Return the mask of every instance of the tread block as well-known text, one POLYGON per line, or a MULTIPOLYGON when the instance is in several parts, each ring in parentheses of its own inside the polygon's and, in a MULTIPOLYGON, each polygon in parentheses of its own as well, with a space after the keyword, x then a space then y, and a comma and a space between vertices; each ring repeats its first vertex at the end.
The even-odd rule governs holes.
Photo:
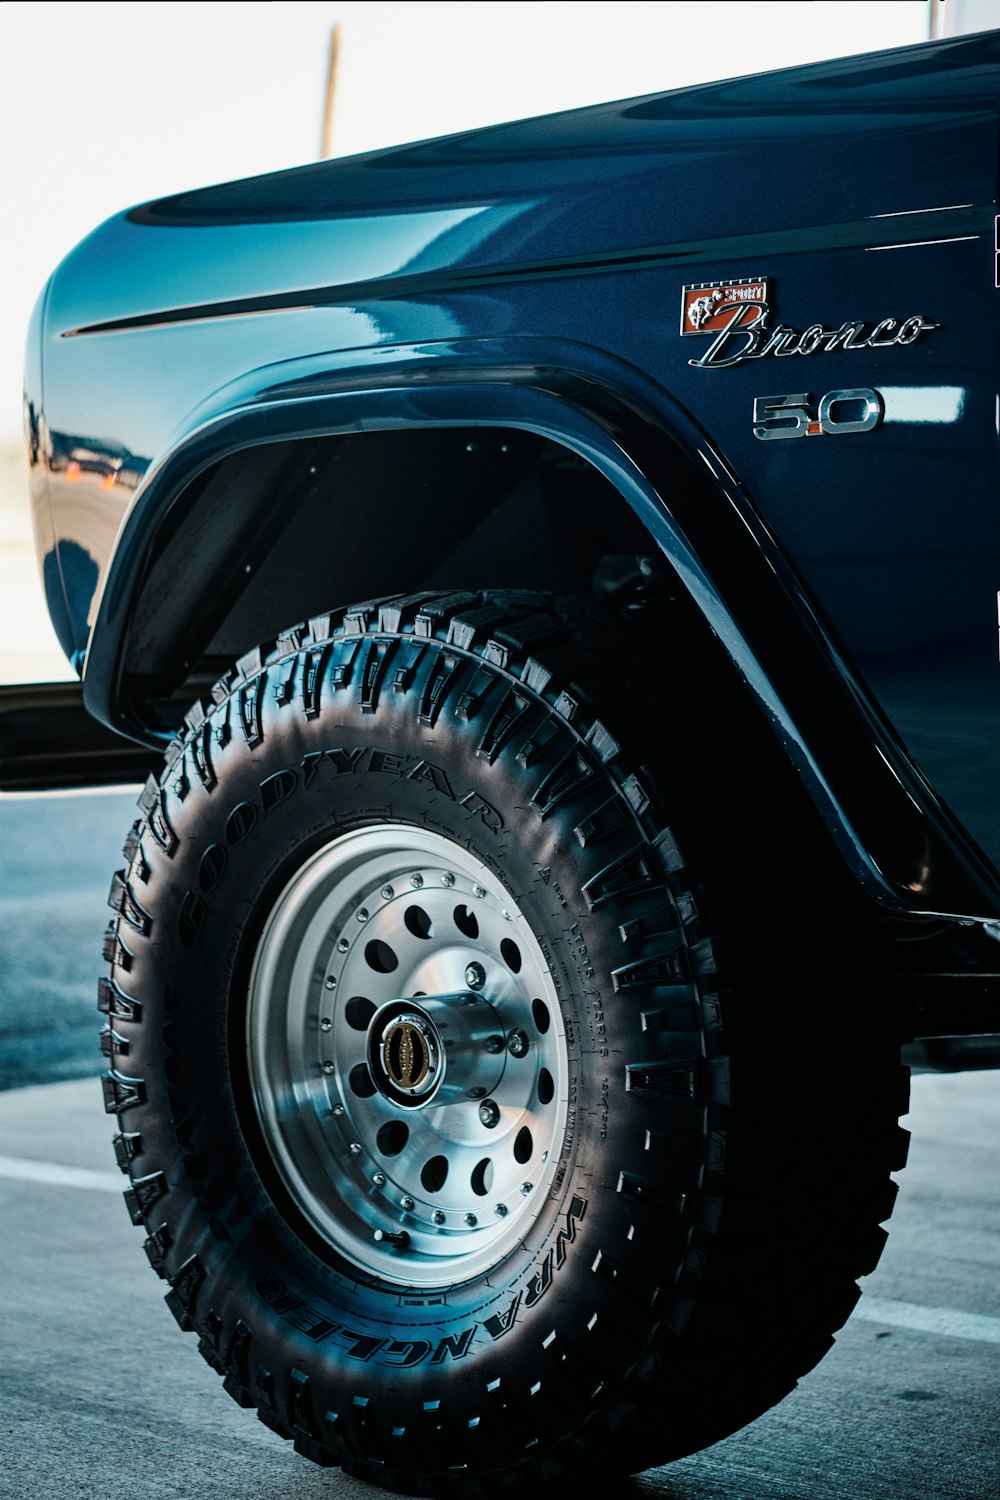
POLYGON ((211 757, 212 728, 210 722, 205 722, 201 729, 193 736, 190 746, 191 759, 199 782, 206 791, 211 791, 218 782, 211 757))
POLYGON ((543 779, 531 798, 531 804, 543 819, 556 807, 579 793, 595 779, 598 773, 594 765, 574 746, 543 779))
POLYGON ((307 720, 314 720, 320 713, 322 684, 332 652, 332 646, 324 645, 319 649, 306 651, 303 659, 302 680, 302 707, 307 720))
MULTIPOLYGON (((616 1191, 630 1200, 675 1218, 683 1217, 688 1207, 689 1193, 668 1189, 651 1179, 626 1171, 620 1171, 616 1191)), ((697 1186, 696 1180, 691 1186, 697 1186)))
POLYGON ((679 946, 655 956, 633 962, 612 971, 611 975, 615 991, 620 994, 660 986, 687 985, 689 980, 686 959, 686 952, 683 946, 679 946))
POLYGON ((122 1113, 146 1100, 146 1088, 143 1080, 128 1078, 113 1070, 102 1076, 102 1086, 104 1095, 105 1111, 111 1114, 122 1113))
POLYGON ((591 1267, 592 1272, 611 1282, 632 1300, 647 1308, 655 1307, 662 1294, 662 1288, 647 1277, 628 1268, 599 1250, 591 1267))
POLYGON ((109 1025, 102 1028, 99 1039, 101 1050, 104 1056, 110 1058, 127 1055, 129 1051, 129 1041, 116 1032, 109 1025))
POLYGON ((133 1223, 137 1225, 141 1224, 154 1205, 167 1192, 167 1183, 163 1171, 158 1171, 133 1181, 130 1187, 123 1194, 133 1223))
POLYGON ((634 1097, 658 1100, 667 1097, 695 1100, 697 1085, 696 1070, 688 1064, 668 1062, 631 1063, 626 1066, 626 1092, 634 1097))
POLYGON ((574 834, 581 846, 585 847, 612 835, 633 821, 622 798, 616 793, 576 826, 574 830, 574 834))
POLYGON ((140 1132, 117 1132, 113 1138, 112 1144, 115 1152, 117 1164, 123 1173, 128 1173, 130 1169, 130 1164, 142 1150, 142 1141, 140 1132))
POLYGON ((165 1297, 167 1305, 183 1331, 191 1331, 194 1327, 192 1315, 199 1289, 205 1278, 204 1268, 197 1256, 193 1255, 184 1264, 175 1276, 171 1280, 171 1290, 165 1297))
POLYGON ((126 995, 114 981, 106 978, 101 978, 98 982, 98 1010, 110 1017, 138 1023, 142 1020, 142 1004, 126 995))
POLYGON ((143 936, 148 936, 152 926, 152 917, 140 904, 127 881, 125 870, 115 872, 108 898, 108 904, 119 913, 121 919, 143 936))
POLYGON ((613 860, 583 885, 582 892, 591 911, 598 910, 608 902, 655 887, 659 879, 652 869, 648 850, 644 847, 638 847, 613 860))
POLYGON ((418 713, 418 721, 431 727, 435 724, 446 696, 455 678, 465 665, 464 659, 448 653, 439 653, 428 675, 421 697, 418 713))
POLYGON ((532 701, 515 689, 509 689, 489 722, 477 748, 477 756, 493 764, 499 753, 524 723, 532 709, 532 701))
MULTIPOLYGON (((238 705, 239 721, 247 747, 252 750, 262 742, 263 734, 261 723, 261 705, 265 682, 265 674, 258 669, 258 675, 241 687, 238 696, 238 705)), ((259 656, 258 652, 251 654, 259 656)))
POLYGON ((161 1279, 166 1279, 165 1259, 166 1253, 172 1242, 172 1235, 167 1225, 163 1224, 146 1239, 143 1247, 152 1268, 161 1279))

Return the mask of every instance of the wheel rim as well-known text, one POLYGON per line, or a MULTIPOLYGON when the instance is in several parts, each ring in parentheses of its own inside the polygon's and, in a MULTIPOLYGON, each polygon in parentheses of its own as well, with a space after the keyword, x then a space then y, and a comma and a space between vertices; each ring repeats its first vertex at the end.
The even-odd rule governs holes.
POLYGON ((526 1237, 555 1174, 566 1129, 568 1088, 566 1041, 554 985, 541 949, 522 912, 497 879, 464 849, 436 834, 402 825, 383 825, 344 834, 312 857, 294 876, 277 900, 258 945, 250 981, 246 1041, 252 1102, 267 1151, 296 1209, 323 1239, 358 1270, 391 1283, 434 1288, 481 1275, 526 1237))

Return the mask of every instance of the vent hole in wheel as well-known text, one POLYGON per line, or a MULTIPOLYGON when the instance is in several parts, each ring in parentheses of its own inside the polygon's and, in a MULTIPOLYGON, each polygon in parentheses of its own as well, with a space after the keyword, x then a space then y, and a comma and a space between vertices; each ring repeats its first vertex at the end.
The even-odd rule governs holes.
POLYGON ((460 905, 455 908, 453 915, 455 923, 464 936, 470 939, 476 939, 479 934, 479 926, 475 914, 466 906, 460 905))
POLYGON ((379 973, 386 974, 393 972, 398 966, 398 960, 392 949, 383 941, 378 938, 368 943, 365 949, 365 957, 369 967, 379 973))
POLYGON ((358 1098, 371 1098, 376 1092, 375 1085, 371 1078, 367 1065, 363 1062, 355 1065, 349 1075, 349 1083, 352 1091, 358 1098))
POLYGON ((404 923, 408 930, 415 936, 422 939, 429 939, 432 934, 432 922, 427 913, 420 906, 411 906, 406 909, 404 916, 404 923))
POLYGON ((501 943, 501 953, 505 962, 513 973, 517 973, 521 970, 522 961, 519 947, 509 938, 504 938, 501 943))
POLYGON ((543 1106, 550 1103, 554 1096, 554 1082, 550 1071, 543 1067, 539 1073, 537 1084, 537 1093, 539 1101, 543 1106))
POLYGON ((427 1192, 436 1193, 443 1187, 447 1178, 449 1165, 448 1160, 444 1156, 438 1155, 428 1160, 421 1171, 420 1178, 422 1185, 427 1192))
POLYGON ((409 1128, 405 1123, 399 1120, 391 1120, 382 1125, 378 1131, 376 1139, 378 1148, 381 1154, 385 1156, 396 1156, 403 1150, 407 1143, 409 1136, 409 1128))
POLYGON ((471 1175, 471 1186, 474 1193, 481 1197, 486 1196, 491 1190, 493 1182, 493 1162, 489 1159, 483 1159, 476 1165, 471 1175))
POLYGON ((550 1014, 548 1008, 540 998, 532 1000, 532 1014, 536 1028, 541 1035, 547 1034, 550 1024, 550 1014))
POLYGON ((376 1009, 375 1005, 368 997, 354 996, 346 1004, 344 1009, 345 1019, 351 1028, 360 1031, 365 1031, 376 1009))
POLYGON ((515 1159, 519 1164, 524 1165, 530 1160, 533 1150, 533 1141, 530 1129, 526 1125, 520 1131, 516 1137, 513 1150, 515 1159))

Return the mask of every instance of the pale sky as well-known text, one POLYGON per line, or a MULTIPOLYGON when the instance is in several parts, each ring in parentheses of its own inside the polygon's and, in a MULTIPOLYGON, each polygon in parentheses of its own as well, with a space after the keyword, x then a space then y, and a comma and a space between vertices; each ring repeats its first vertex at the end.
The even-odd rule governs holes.
POLYGON ((605 3, 601 0, 520 0, 433 3, 296 0, 156 3, 62 3, 58 0, 4 0, 0 7, 0 58, 4 64, 0 108, 0 191, 5 223, 0 242, 0 442, 19 434, 23 335, 34 298, 57 261, 102 219, 137 202, 189 188, 295 165, 318 157, 330 27, 343 22, 333 149, 339 155, 516 118, 781 66, 922 41, 929 32, 926 0, 762 0, 605 3))

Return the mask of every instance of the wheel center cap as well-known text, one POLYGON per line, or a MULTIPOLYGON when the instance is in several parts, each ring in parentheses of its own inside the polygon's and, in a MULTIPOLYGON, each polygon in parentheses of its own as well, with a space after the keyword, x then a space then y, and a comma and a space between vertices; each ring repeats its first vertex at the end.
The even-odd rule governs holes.
POLYGON ((438 1078, 441 1050, 435 1028, 423 1017, 411 1012, 395 1017, 383 1030, 380 1041, 380 1058, 385 1077, 397 1088, 414 1097, 421 1098, 433 1089, 438 1078))

